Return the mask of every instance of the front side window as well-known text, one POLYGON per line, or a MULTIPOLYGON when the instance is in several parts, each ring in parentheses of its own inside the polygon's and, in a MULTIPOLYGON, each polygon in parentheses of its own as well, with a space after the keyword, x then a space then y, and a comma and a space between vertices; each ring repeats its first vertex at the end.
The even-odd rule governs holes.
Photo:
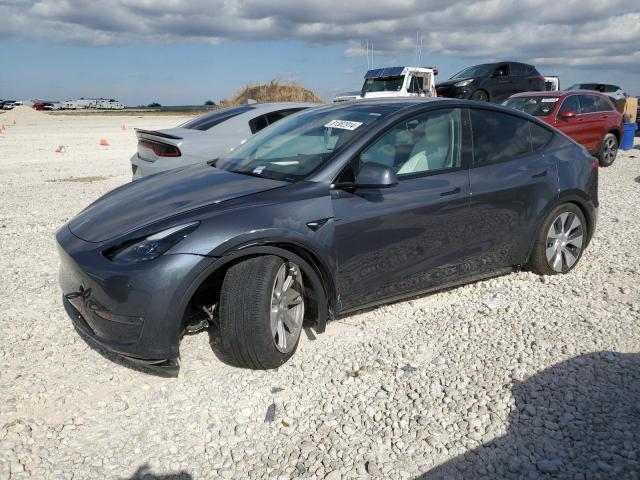
POLYGON ((539 150, 545 147, 549 143, 552 138, 554 134, 548 129, 540 125, 536 124, 532 122, 529 122, 531 141, 532 149, 534 152, 539 150))
POLYGON ((404 74, 399 76, 395 76, 382 78, 368 78, 366 79, 361 92, 363 94, 370 92, 396 91, 400 91, 404 83, 404 74))
POLYGON ((572 112, 577 115, 581 113, 581 108, 578 96, 577 95, 573 95, 565 98, 559 111, 560 115, 567 112, 572 112))
MULTIPOLYGON (((372 162, 378 163, 392 168, 399 178, 415 175, 431 173, 460 167, 462 163, 461 148, 461 109, 446 109, 427 113, 400 122, 385 133, 377 140, 360 154, 359 163, 355 170, 365 163, 372 162)), ((358 175, 356 170, 353 175, 358 175)))
POLYGON ((272 126, 259 132, 247 141, 216 161, 214 165, 218 168, 238 173, 293 182, 304 178, 319 167, 329 162, 343 146, 366 131, 374 123, 393 111, 392 106, 355 104, 327 109, 311 109, 283 119, 272 126))
POLYGON ((424 87, 424 78, 422 77, 412 76, 411 79, 409 88, 409 92, 412 93, 420 93, 423 91, 424 87))
POLYGON ((474 166, 481 166, 508 160, 530 153, 531 149, 529 122, 519 117, 503 113, 480 109, 470 109, 472 129, 474 160, 474 166))
POLYGON ((511 75, 510 74, 510 69, 508 64, 502 64, 497 67, 494 74, 498 77, 507 76, 511 75))

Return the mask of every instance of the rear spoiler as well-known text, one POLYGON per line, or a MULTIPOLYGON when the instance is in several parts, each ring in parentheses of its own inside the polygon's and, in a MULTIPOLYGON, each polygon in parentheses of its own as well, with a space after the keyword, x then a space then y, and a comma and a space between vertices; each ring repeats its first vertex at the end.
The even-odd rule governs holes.
POLYGON ((134 129, 138 138, 141 138, 141 134, 157 136, 158 137, 176 140, 180 140, 183 138, 178 136, 177 136, 157 131, 145 130, 136 128, 134 129))

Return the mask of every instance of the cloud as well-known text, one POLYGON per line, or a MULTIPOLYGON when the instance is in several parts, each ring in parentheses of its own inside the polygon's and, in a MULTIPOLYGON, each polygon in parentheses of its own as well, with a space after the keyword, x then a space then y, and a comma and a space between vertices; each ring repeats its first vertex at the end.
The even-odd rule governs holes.
POLYGON ((26 38, 85 45, 103 45, 148 42, 220 42, 238 40, 299 40, 315 45, 345 45, 346 56, 365 56, 364 40, 373 41, 377 55, 413 51, 416 31, 424 35, 423 56, 435 53, 478 61, 514 58, 543 64, 584 68, 591 66, 608 66, 640 71, 640 7, 628 8, 629 0, 564 0, 550 6, 548 0, 485 0, 473 2, 466 0, 418 0, 399 2, 392 0, 282 0, 275 2, 255 0, 105 0, 98 2, 83 0, 0 0, 0 36, 26 38))

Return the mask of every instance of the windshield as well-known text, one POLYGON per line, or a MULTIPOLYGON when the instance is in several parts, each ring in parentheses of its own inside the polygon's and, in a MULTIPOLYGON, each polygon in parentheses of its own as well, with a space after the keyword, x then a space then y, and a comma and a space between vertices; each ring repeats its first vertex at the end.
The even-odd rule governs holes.
POLYGON ((362 95, 369 92, 394 91, 401 91, 404 81, 404 75, 399 75, 401 76, 396 76, 380 78, 366 78, 361 91, 362 95))
POLYGON ((580 90, 578 89, 587 90, 596 90, 598 86, 598 84, 592 83, 583 83, 581 84, 575 84, 569 87, 567 90, 580 90))
POLYGON ((367 128, 390 112, 393 108, 377 105, 347 105, 337 108, 310 109, 286 118, 260 132, 215 162, 215 167, 233 172, 273 179, 293 182, 304 178, 322 165, 327 163, 336 153, 352 139, 362 134, 367 128))
POLYGON ((502 103, 503 105, 522 111, 534 116, 547 116, 552 112, 559 99, 558 97, 534 96, 529 97, 523 97, 511 98, 502 103))
POLYGON ((490 71, 492 65, 486 64, 478 65, 467 68, 458 73, 451 77, 451 79, 464 78, 469 78, 482 76, 487 75, 490 71))

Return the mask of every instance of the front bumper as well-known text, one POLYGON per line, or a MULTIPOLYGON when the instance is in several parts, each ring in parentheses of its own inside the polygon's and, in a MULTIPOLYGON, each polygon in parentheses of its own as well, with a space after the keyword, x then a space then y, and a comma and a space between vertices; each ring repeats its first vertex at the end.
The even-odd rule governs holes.
POLYGON ((473 93, 473 89, 468 86, 462 87, 456 87, 452 85, 450 86, 444 86, 440 87, 436 86, 437 97, 444 97, 462 99, 468 99, 471 95, 473 93))
POLYGON ((104 245, 84 241, 73 235, 66 225, 57 234, 58 249, 60 258, 60 283, 65 308, 78 331, 93 344, 144 366, 171 369, 177 368, 179 353, 179 342, 184 327, 183 319, 190 289, 198 274, 215 259, 189 254, 165 254, 151 261, 128 265, 114 264, 101 254, 104 245))

